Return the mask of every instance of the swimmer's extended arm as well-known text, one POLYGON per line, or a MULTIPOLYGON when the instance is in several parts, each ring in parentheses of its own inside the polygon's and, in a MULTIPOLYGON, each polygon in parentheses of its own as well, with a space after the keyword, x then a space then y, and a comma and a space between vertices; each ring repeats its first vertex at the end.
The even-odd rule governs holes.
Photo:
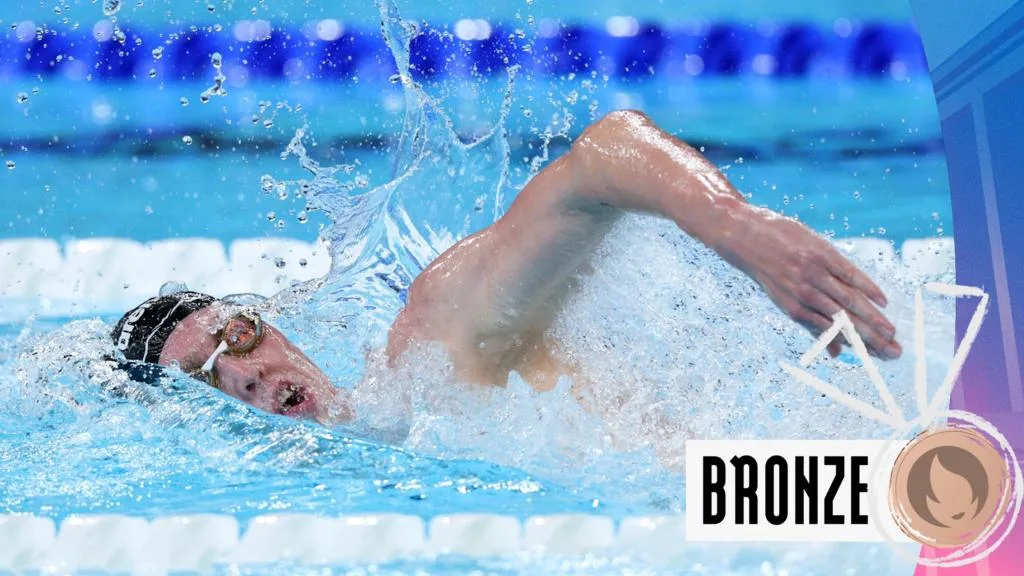
MULTIPOLYGON (((610 114, 587 129, 568 152, 532 179, 500 221, 453 246, 426 269, 411 287, 408 305, 394 325, 388 349, 393 358, 412 340, 420 338, 445 341, 458 363, 498 366, 497 372, 529 353, 537 338, 551 324, 576 272, 621 214, 630 211, 665 216, 758 282, 784 312, 816 334, 831 325, 831 316, 841 309, 847 310, 870 350, 883 357, 899 356, 893 326, 875 307, 887 303, 882 291, 828 242, 798 222, 748 204, 721 173, 696 150, 659 129, 642 113, 626 111, 610 114)), ((838 340, 829 347, 834 355, 840 350, 838 340)))

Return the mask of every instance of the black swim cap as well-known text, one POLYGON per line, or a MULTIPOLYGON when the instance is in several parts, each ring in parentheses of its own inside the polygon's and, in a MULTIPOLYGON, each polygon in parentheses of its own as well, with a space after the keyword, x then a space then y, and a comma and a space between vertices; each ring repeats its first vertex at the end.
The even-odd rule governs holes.
POLYGON ((129 360, 135 360, 157 364, 167 338, 178 324, 192 313, 210 305, 217 300, 213 297, 199 292, 182 291, 170 295, 151 298, 125 314, 115 326, 111 334, 115 346, 129 360))

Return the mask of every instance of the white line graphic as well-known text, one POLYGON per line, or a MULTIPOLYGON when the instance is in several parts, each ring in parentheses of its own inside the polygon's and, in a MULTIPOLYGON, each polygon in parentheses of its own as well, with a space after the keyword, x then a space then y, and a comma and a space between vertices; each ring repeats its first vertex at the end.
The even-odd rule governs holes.
MULTIPOLYGON (((915 396, 920 425, 927 427, 937 417, 949 400, 953 387, 979 331, 988 307, 989 295, 980 288, 938 283, 927 283, 916 291, 914 302, 914 328, 913 333, 915 356, 915 396), (927 391, 927 379, 923 290, 950 297, 976 297, 981 299, 970 321, 963 339, 956 351, 943 381, 936 393, 929 402, 927 391)), ((887 425, 896 430, 906 426, 907 422, 851 320, 846 312, 841 310, 833 316, 833 323, 800 359, 801 368, 780 361, 781 368, 796 379, 827 396, 834 401, 855 411, 863 416, 887 425), (881 410, 816 377, 805 370, 841 332, 845 336, 857 358, 861 361, 869 378, 877 390, 886 410, 881 410)))

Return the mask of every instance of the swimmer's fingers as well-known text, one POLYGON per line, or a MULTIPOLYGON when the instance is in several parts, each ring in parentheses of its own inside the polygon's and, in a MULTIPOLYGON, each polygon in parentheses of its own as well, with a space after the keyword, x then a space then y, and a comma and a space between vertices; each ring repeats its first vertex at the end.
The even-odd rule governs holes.
POLYGON ((847 259, 843 257, 833 248, 833 253, 828 267, 833 275, 844 283, 864 294, 880 307, 887 307, 887 299, 881 288, 862 271, 847 259))
POLYGON ((821 291, 808 301, 816 310, 830 317, 841 309, 848 312, 856 330, 871 352, 883 358, 897 358, 901 351, 894 339, 895 328, 862 293, 831 277, 818 278, 817 286, 821 291))
MULTIPOLYGON (((819 336, 831 326, 832 322, 831 318, 827 317, 811 308, 806 306, 795 306, 796 311, 792 315, 795 320, 811 332, 815 337, 819 336)), ((828 344, 827 349, 829 355, 833 358, 837 357, 842 351, 842 347, 845 341, 844 337, 840 334, 832 341, 828 344)))

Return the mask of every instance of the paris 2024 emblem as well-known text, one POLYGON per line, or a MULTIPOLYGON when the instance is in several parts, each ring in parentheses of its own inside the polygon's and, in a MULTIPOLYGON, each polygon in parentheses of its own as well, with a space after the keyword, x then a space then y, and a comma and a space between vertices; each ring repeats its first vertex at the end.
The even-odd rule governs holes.
POLYGON ((951 426, 942 429, 925 431, 914 438, 899 454, 890 478, 890 507, 897 525, 909 537, 919 543, 940 548, 952 548, 966 545, 989 533, 1004 520, 1010 506, 1010 470, 1000 451, 979 431, 966 427, 951 426))

